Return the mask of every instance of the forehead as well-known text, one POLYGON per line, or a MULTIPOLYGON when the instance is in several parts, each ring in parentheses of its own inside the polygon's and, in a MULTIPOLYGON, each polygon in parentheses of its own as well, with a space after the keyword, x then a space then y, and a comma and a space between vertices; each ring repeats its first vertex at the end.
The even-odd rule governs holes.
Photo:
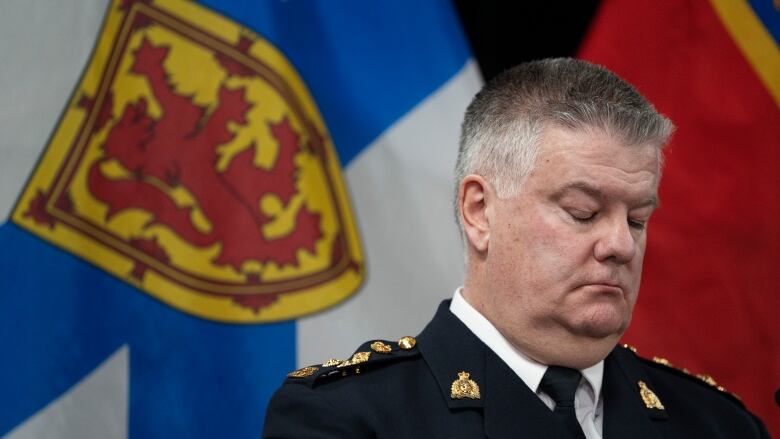
POLYGON ((655 196, 658 184, 660 167, 659 161, 660 149, 657 145, 627 145, 623 140, 600 129, 574 130, 556 127, 546 127, 542 133, 540 149, 535 166, 526 182, 537 190, 552 191, 567 188, 574 190, 592 189, 596 191, 620 196, 646 198, 655 196))

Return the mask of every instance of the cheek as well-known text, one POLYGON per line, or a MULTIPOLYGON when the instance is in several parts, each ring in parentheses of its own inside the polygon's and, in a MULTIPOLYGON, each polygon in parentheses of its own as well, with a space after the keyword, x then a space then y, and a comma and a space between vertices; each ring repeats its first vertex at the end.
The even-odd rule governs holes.
POLYGON ((541 212, 534 216, 532 223, 532 232, 533 236, 532 247, 534 265, 547 268, 543 270, 549 277, 559 277, 567 274, 571 268, 583 259, 583 254, 588 254, 582 238, 572 230, 571 226, 553 212, 541 212))
POLYGON ((630 270, 635 279, 636 283, 639 284, 641 277, 645 252, 645 239, 638 243, 638 246, 636 254, 633 259, 630 263, 630 270))
POLYGON ((645 248, 643 242, 639 248, 636 255, 633 260, 629 263, 627 272, 630 277, 627 281, 631 284, 630 291, 627 297, 628 305, 632 310, 637 301, 639 293, 641 281, 644 253, 645 248))
POLYGON ((488 253, 492 261, 487 265, 491 268, 493 281, 505 284, 502 288, 518 293, 525 290, 547 291, 556 288, 558 283, 571 277, 587 255, 582 237, 577 234, 568 223, 553 210, 544 205, 525 205, 507 216, 491 239, 492 251, 488 253))

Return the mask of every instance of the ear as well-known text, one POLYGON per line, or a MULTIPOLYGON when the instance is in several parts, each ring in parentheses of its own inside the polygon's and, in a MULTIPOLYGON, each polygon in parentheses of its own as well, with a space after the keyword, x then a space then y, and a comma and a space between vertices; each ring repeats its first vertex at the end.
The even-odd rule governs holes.
POLYGON ((481 176, 472 174, 465 177, 461 182, 459 187, 458 200, 461 219, 467 240, 476 251, 481 253, 487 251, 490 235, 490 216, 495 198, 493 187, 481 176))

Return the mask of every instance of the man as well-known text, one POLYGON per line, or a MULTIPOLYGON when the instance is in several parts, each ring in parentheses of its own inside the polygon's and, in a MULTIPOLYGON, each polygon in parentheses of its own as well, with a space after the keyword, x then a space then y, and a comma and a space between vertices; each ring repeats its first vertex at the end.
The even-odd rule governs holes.
POLYGON ((640 359, 630 349, 615 346, 629 324, 638 293, 649 220, 656 206, 663 148, 673 128, 636 90, 606 69, 573 59, 551 59, 524 64, 502 73, 483 88, 470 105, 464 119, 456 171, 456 216, 466 248, 465 285, 440 307, 434 318, 417 338, 405 337, 397 342, 369 341, 347 360, 332 360, 292 372, 269 406, 264 436, 268 438, 522 438, 769 437, 764 427, 735 398, 682 371, 640 359))

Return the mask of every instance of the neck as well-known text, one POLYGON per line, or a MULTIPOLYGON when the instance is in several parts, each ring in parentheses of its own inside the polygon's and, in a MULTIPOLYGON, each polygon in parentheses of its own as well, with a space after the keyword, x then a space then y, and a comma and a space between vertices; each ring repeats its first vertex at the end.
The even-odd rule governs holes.
POLYGON ((528 321, 522 316, 516 316, 508 321, 502 318, 501 305, 490 300, 490 295, 485 293, 486 289, 467 275, 462 292, 463 298, 482 315, 516 348, 526 356, 542 364, 563 366, 581 370, 592 366, 605 358, 615 346, 622 334, 615 334, 602 338, 592 338, 571 333, 562 326, 554 322, 536 322, 528 321))

